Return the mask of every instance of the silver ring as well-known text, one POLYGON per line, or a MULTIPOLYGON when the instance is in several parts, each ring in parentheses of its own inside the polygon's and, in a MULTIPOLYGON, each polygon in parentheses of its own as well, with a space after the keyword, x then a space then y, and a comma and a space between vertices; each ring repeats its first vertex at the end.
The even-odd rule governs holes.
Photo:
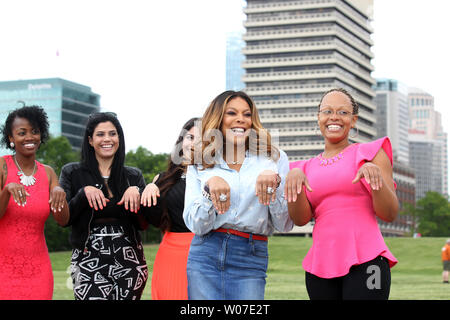
POLYGON ((228 201, 227 200, 227 195, 222 193, 221 195, 220 193, 219 200, 219 201, 224 202, 228 201))
POLYGON ((20 189, 18 192, 20 197, 22 197, 22 193, 20 189))
POLYGON ((274 190, 272 187, 267 187, 267 193, 269 194, 273 194, 274 190))

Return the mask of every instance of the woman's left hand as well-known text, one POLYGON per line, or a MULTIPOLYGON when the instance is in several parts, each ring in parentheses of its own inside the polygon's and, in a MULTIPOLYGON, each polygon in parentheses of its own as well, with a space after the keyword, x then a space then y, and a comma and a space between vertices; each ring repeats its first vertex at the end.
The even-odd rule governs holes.
POLYGON ((132 212, 137 213, 140 207, 140 194, 139 190, 137 186, 130 186, 124 193, 122 199, 116 204, 120 205, 124 204, 126 210, 128 210, 132 212))
POLYGON ((51 210, 55 213, 60 212, 61 212, 63 208, 66 201, 66 194, 64 190, 64 189, 59 186, 55 186, 51 191, 50 193, 49 202, 51 210))
POLYGON ((352 183, 356 183, 361 180, 360 179, 364 177, 367 183, 371 186, 372 190, 379 190, 382 188, 383 182, 382 172, 380 168, 376 165, 371 162, 366 162, 358 171, 352 183))
POLYGON ((256 182, 256 196, 258 196, 260 203, 264 205, 269 205, 270 201, 274 202, 276 198, 276 190, 279 184, 278 179, 278 175, 276 172, 269 170, 265 170, 258 175, 256 182), (273 192, 267 192, 271 190, 273 192))

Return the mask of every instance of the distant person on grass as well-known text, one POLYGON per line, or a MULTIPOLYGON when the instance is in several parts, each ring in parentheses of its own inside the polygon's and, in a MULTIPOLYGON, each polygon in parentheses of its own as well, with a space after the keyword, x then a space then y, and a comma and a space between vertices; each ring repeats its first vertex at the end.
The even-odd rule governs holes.
POLYGON ((448 239, 447 240, 445 245, 442 249, 442 253, 443 271, 442 275, 443 279, 443 283, 449 283, 450 260, 450 238, 448 239))
POLYGON ((358 106, 351 95, 345 89, 333 89, 324 94, 318 108, 318 125, 325 142, 324 151, 316 157, 305 161, 298 161, 290 164, 291 169, 286 179, 285 194, 288 198, 289 213, 295 224, 304 225, 314 218, 313 244, 302 263, 305 272, 306 286, 310 299, 388 299, 391 280, 390 268, 396 264, 397 260, 387 248, 377 223, 376 217, 389 222, 396 218, 398 210, 398 201, 392 176, 392 150, 390 140, 386 137, 367 143, 349 143, 349 132, 356 126, 358 106))
POLYGON ((49 125, 46 113, 41 107, 33 106, 25 106, 9 113, 2 129, 2 143, 15 154, 0 157, 0 183, 1 187, 0 200, 0 300, 52 300, 54 282, 52 268, 44 235, 44 225, 51 212, 54 219, 60 225, 66 225, 69 215, 65 192, 58 184, 58 178, 52 167, 36 162, 36 153, 40 146, 49 136, 49 125))

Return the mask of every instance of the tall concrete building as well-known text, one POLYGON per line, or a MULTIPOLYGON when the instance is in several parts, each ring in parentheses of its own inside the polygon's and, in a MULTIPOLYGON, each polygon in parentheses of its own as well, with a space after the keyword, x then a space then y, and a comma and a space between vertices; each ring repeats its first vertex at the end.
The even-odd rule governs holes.
POLYGON ((323 138, 318 134, 317 117, 318 105, 323 92, 336 87, 342 87, 348 90, 359 104, 360 110, 357 126, 359 133, 352 141, 357 142, 366 142, 376 137, 375 93, 373 88, 375 81, 371 75, 373 69, 371 47, 373 43, 371 39, 372 29, 370 25, 373 0, 263 0, 248 0, 244 13, 248 16, 243 26, 247 29, 243 37, 246 44, 243 52, 245 59, 243 66, 245 73, 243 80, 246 86, 245 91, 255 100, 264 126, 273 133, 279 135, 279 146, 288 154, 290 161, 307 159, 318 154, 323 148, 323 138))
POLYGON ((417 184, 416 187, 416 200, 424 196, 426 191, 435 191, 448 196, 448 137, 442 126, 442 118, 440 113, 434 109, 434 97, 430 94, 418 88, 408 88, 408 94, 409 114, 411 131, 409 136, 410 154, 410 160, 414 158, 414 164, 411 164, 416 171, 417 184))
MULTIPOLYGON (((50 125, 49 129, 51 136, 66 136, 75 150, 80 150, 84 133, 85 127, 89 114, 100 110, 100 96, 92 91, 90 87, 62 79, 58 78, 49 78, 47 79, 40 79, 9 81, 0 82, 0 123, 4 123, 9 112, 23 105, 17 102, 21 101, 28 105, 37 105, 42 107, 46 111, 50 125)), ((0 148, 0 154, 2 155, 11 153, 8 149, 0 148)))
POLYGON ((416 187, 416 193, 415 197, 417 201, 425 196, 427 191, 434 191, 445 195, 448 193, 444 192, 444 178, 442 174, 443 142, 438 140, 428 139, 424 131, 410 130, 409 138, 410 154, 410 165, 415 169, 416 187))
POLYGON ((392 144, 394 156, 398 161, 408 164, 409 160, 408 132, 409 128, 408 91, 407 86, 396 80, 390 79, 377 79, 376 88, 376 96, 375 101, 377 109, 376 108, 377 124, 377 138, 388 136, 392 144))

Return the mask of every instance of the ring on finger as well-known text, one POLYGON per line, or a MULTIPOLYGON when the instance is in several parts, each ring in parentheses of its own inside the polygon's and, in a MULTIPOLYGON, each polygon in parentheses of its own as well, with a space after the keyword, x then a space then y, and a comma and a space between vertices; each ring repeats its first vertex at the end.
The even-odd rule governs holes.
POLYGON ((269 194, 273 194, 274 190, 273 188, 269 186, 268 188, 267 186, 267 193, 269 194))
POLYGON ((219 195, 219 201, 222 202, 226 202, 227 200, 227 195, 222 193, 222 194, 219 195))
POLYGON ((18 192, 20 197, 22 197, 22 193, 20 189, 18 192))

